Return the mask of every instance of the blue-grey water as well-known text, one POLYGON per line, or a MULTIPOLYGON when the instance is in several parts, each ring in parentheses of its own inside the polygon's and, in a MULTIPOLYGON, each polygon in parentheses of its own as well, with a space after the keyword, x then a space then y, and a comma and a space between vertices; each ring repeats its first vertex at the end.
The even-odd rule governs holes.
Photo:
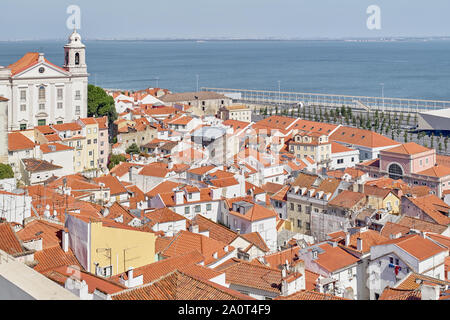
MULTIPOLYGON (((199 43, 195 41, 85 41, 87 48, 87 61, 90 74, 90 83, 109 88, 138 89, 158 86, 178 92, 196 90, 198 74, 199 86, 233 88, 278 90, 278 80, 281 80, 281 91, 288 91, 376 96, 381 96, 381 83, 384 83, 384 95, 388 97, 433 99, 440 100, 450 100, 450 41, 355 42, 331 41, 208 41, 199 43)), ((49 61, 62 66, 64 41, 25 42, 0 42, 0 65, 7 65, 15 61, 28 51, 43 51, 49 61)))

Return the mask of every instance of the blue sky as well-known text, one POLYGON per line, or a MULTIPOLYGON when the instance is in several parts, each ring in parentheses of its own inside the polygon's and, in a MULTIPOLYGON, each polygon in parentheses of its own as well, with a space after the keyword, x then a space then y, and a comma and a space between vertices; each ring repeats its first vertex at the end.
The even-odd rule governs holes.
POLYGON ((125 1, 109 0, 1 0, 2 17, 0 23, 0 40, 41 39, 62 39, 67 37, 66 20, 68 16, 65 9, 72 4, 80 5, 81 11, 81 34, 87 39, 112 38, 194 38, 229 37, 252 38, 270 37, 281 38, 336 38, 359 37, 412 36, 450 36, 450 1, 446 0, 423 1, 419 0, 157 0, 129 0, 125 1), (368 30, 366 26, 367 15, 366 10, 369 5, 378 5, 381 9, 381 30, 368 30))

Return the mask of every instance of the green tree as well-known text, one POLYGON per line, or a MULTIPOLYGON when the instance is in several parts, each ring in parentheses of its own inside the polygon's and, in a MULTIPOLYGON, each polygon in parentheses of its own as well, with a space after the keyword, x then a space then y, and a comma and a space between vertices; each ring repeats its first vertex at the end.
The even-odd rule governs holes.
POLYGON ((113 97, 108 95, 102 88, 89 84, 88 87, 88 117, 101 117, 106 116, 108 117, 109 127, 112 128, 112 124, 117 118, 117 113, 115 107, 115 102, 113 97))
POLYGON ((126 162, 127 160, 127 158, 123 155, 122 154, 118 155, 111 154, 109 158, 108 168, 111 169, 113 168, 121 162, 126 162))
POLYGON ((139 154, 140 152, 140 150, 136 143, 131 144, 126 150, 126 153, 129 154, 139 154))
POLYGON ((347 111, 345 106, 343 105, 342 104, 341 111, 341 115, 344 116, 346 115, 346 111, 347 111))
POLYGON ((0 179, 14 178, 14 173, 10 165, 8 164, 4 164, 0 163, 0 179))

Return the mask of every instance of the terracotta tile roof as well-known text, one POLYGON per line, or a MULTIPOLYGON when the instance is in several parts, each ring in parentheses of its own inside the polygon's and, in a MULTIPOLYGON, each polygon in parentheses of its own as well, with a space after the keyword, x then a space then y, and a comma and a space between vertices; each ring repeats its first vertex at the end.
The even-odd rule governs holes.
POLYGON ((8 151, 12 152, 13 151, 26 150, 33 149, 35 145, 35 143, 21 133, 19 132, 11 132, 13 133, 8 133, 8 151))
POLYGON ((91 118, 81 118, 79 119, 82 123, 86 125, 90 125, 97 124, 97 120, 96 122, 95 118, 89 117, 91 118))
POLYGON ((149 284, 133 289, 126 290, 111 296, 112 300, 250 300, 253 299, 236 291, 206 280, 195 278, 193 276, 185 274, 179 271, 175 272, 161 279, 149 284))
POLYGON ((311 271, 305 269, 305 286, 306 290, 309 290, 314 291, 316 288, 316 284, 318 279, 320 275, 311 271))
POLYGON ((436 195, 431 194, 422 197, 416 198, 408 198, 408 200, 433 220, 437 223, 443 225, 450 225, 450 218, 444 214, 450 212, 450 206, 436 196, 436 195))
POLYGON ((106 217, 109 219, 113 219, 114 220, 118 218, 122 217, 123 221, 122 223, 127 226, 135 217, 130 213, 128 209, 127 209, 119 203, 115 201, 111 207, 109 207, 109 213, 106 217))
POLYGON ((58 152, 61 151, 72 150, 75 148, 58 143, 49 143, 45 144, 41 144, 40 147, 41 151, 44 153, 58 152))
POLYGON ((143 166, 143 167, 139 172, 140 175, 158 177, 166 177, 169 172, 167 164, 159 162, 155 162, 143 166))
POLYGON ((182 183, 170 181, 171 180, 167 180, 167 181, 162 182, 156 186, 151 190, 148 193, 147 191, 147 195, 151 198, 159 194, 166 193, 173 193, 173 189, 177 187, 182 185, 182 183))
POLYGON ((282 275, 281 270, 240 260, 236 258, 232 258, 232 263, 221 265, 214 269, 225 273, 226 277, 226 282, 232 284, 256 289, 279 294, 280 292, 280 286, 282 279, 282 275))
POLYGON ((436 242, 437 242, 442 245, 450 249, 450 237, 445 236, 438 234, 429 233, 428 232, 427 237, 430 238, 436 242))
POLYGON ((56 133, 52 134, 48 134, 44 136, 45 140, 49 143, 51 142, 62 141, 58 134, 56 133))
POLYGON ((146 212, 144 215, 148 218, 150 219, 152 224, 161 223, 171 222, 183 220, 187 220, 186 218, 167 208, 161 208, 150 212, 146 212))
POLYGON ((212 239, 200 234, 197 234, 186 231, 180 231, 173 238, 173 239, 166 248, 162 249, 159 253, 165 257, 173 257, 179 255, 184 254, 193 250, 198 250, 204 257, 205 266, 230 254, 235 249, 224 242, 222 242, 212 239), (216 252, 217 254, 217 258, 213 257, 216 252), (224 248, 229 248, 227 253, 224 248))
POLYGON ((127 190, 121 183, 118 179, 118 178, 111 175, 107 175, 105 176, 99 177, 92 179, 98 184, 102 183, 106 186, 105 187, 110 189, 110 194, 111 196, 115 196, 123 194, 128 194, 127 190))
POLYGON ((334 272, 339 270, 350 266, 358 262, 360 260, 347 252, 343 249, 339 247, 334 247, 327 243, 325 243, 318 246, 325 251, 318 254, 317 259, 313 261, 322 267, 329 272, 334 272))
MULTIPOLYGON (((350 236, 350 244, 346 247, 351 249, 352 250, 357 251, 357 240, 359 237, 362 241, 362 253, 370 252, 370 249, 372 246, 380 244, 390 239, 380 234, 379 232, 370 229, 363 232, 359 232, 355 233, 350 236)), ((345 242, 345 238, 343 241, 345 242)))
POLYGON ((0 96, 0 101, 3 102, 9 101, 10 100, 2 96, 0 96))
POLYGON ((299 257, 299 253, 300 247, 296 246, 271 254, 265 255, 264 258, 265 262, 267 262, 268 266, 272 268, 279 269, 281 270, 286 263, 286 259, 290 265, 295 264, 302 261, 299 257))
POLYGON ((287 201, 287 194, 290 188, 290 186, 284 186, 283 188, 272 196, 270 197, 272 200, 281 201, 287 201))
POLYGON ((339 143, 332 141, 331 144, 331 153, 340 153, 352 151, 356 151, 355 150, 347 147, 339 143))
POLYGON ((284 185, 270 182, 265 183, 267 184, 262 185, 262 187, 261 188, 269 194, 274 194, 276 193, 285 187, 284 185))
POLYGON ((255 205, 254 203, 251 209, 250 209, 246 212, 244 214, 230 210, 230 212, 229 213, 235 216, 252 222, 270 218, 274 218, 278 216, 276 212, 272 209, 269 209, 255 203, 255 205))
POLYGON ((395 287, 396 289, 405 290, 416 290, 420 288, 421 283, 428 284, 435 284, 443 286, 448 285, 450 285, 450 282, 443 280, 438 279, 428 276, 411 272, 410 274, 398 283, 395 287), (422 281, 417 281, 420 280, 422 281))
POLYGON ((383 291, 379 298, 379 300, 421 300, 421 291, 419 290, 407 290, 395 288, 392 288, 388 286, 383 291))
POLYGON ((192 221, 193 224, 197 224, 200 231, 209 231, 209 238, 229 244, 235 240, 239 236, 240 235, 226 227, 211 220, 205 217, 200 214, 197 214, 192 221))
POLYGON ((383 152, 397 153, 402 154, 412 155, 430 151, 431 149, 425 147, 418 144, 414 142, 409 142, 393 148, 383 150, 383 152))
POLYGON ((38 172, 54 170, 60 169, 63 167, 56 165, 55 165, 45 160, 40 160, 32 158, 28 158, 26 159, 22 159, 22 161, 24 165, 26 170, 30 172, 38 172))
POLYGON ((71 249, 68 250, 68 252, 64 252, 60 246, 56 246, 42 250, 34 253, 34 257, 38 264, 33 268, 37 271, 42 273, 42 272, 62 266, 75 266, 81 269, 83 268, 79 263, 77 259, 71 249))
POLYGON ((436 177, 440 178, 445 177, 450 175, 450 167, 445 166, 441 165, 437 165, 423 171, 417 173, 417 174, 429 176, 436 177))
POLYGON ((54 130, 59 131, 79 131, 83 128, 76 122, 70 122, 72 123, 55 124, 51 126, 54 130))
POLYGON ((399 143, 382 135, 372 131, 363 129, 348 127, 341 126, 335 131, 331 135, 329 139, 332 140, 349 144, 353 145, 362 146, 373 148, 385 147, 398 145, 399 143))
MULTIPOLYGON (((12 70, 11 71, 12 76, 22 72, 35 65, 39 62, 39 53, 37 52, 28 52, 20 59, 14 63, 9 65, 8 68, 12 70)), ((67 71, 57 66, 50 62, 45 58, 44 57, 44 61, 54 67, 66 73, 67 71)))
POLYGON ((128 173, 130 168, 132 167, 139 168, 143 166, 144 165, 126 162, 122 162, 120 163, 110 170, 110 174, 115 174, 117 177, 121 177, 128 173))
POLYGON ((175 93, 167 94, 161 97, 160 100, 164 102, 181 102, 198 100, 223 99, 230 99, 225 96, 224 95, 209 91, 202 91, 198 92, 189 92, 175 93))
POLYGON ((198 175, 203 175, 212 170, 216 168, 216 167, 212 165, 207 165, 209 166, 203 166, 196 168, 188 170, 187 172, 198 175))
POLYGON ((425 260, 444 251, 448 251, 448 250, 436 244, 430 240, 426 239, 419 235, 407 235, 401 238, 388 240, 379 244, 382 245, 393 244, 407 252, 414 257, 420 261, 425 260))
POLYGON ((384 199, 391 193, 391 190, 390 189, 386 189, 380 188, 376 186, 365 185, 363 193, 366 195, 373 197, 384 199))
POLYGON ((50 279, 64 286, 66 280, 71 277, 74 277, 74 273, 76 273, 76 279, 81 281, 85 281, 88 286, 88 292, 92 294, 96 290, 97 290, 105 294, 113 294, 127 289, 127 287, 117 283, 115 283, 109 279, 103 278, 81 270, 68 266, 60 266, 42 273, 50 279))
POLYGON ((318 292, 310 290, 302 290, 287 296, 280 296, 274 299, 277 300, 350 300, 348 299, 328 294, 318 292))
POLYGON ((332 206, 346 209, 350 209, 357 205, 363 200, 365 199, 365 195, 363 193, 348 191, 350 190, 345 190, 340 193, 327 204, 330 206, 332 206))
POLYGON ((0 224, 0 249, 5 252, 13 256, 19 255, 24 253, 28 250, 24 249, 18 237, 14 231, 10 223, 4 222, 0 224))
MULTIPOLYGON (((143 284, 146 284, 156 280, 178 269, 183 267, 197 264, 202 262, 204 258, 196 249, 185 254, 172 257, 165 259, 140 267, 133 269, 133 277, 143 276, 143 284)), ((112 280, 119 283, 120 276, 121 277, 126 280, 128 279, 127 272, 113 276, 111 279, 112 280)))
POLYGON ((71 191, 77 191, 96 190, 94 191, 100 190, 100 185, 96 184, 90 182, 84 177, 78 174, 75 174, 71 175, 67 175, 59 178, 48 185, 51 188, 55 188, 64 186, 64 180, 66 183, 66 187, 72 188, 71 189, 71 191))
POLYGON ((234 132, 235 132, 238 130, 243 129, 249 126, 250 124, 250 122, 246 122, 242 121, 234 120, 229 119, 222 122, 223 125, 230 126, 233 128, 234 132))
POLYGON ((253 233, 242 234, 241 237, 248 241, 260 249, 265 252, 269 252, 270 250, 266 244, 264 240, 259 233, 260 232, 251 232, 253 233))
POLYGON ((391 236, 395 236, 400 234, 402 236, 406 235, 410 230, 410 228, 396 223, 390 222, 386 222, 386 223, 382 228, 380 232, 383 237, 390 238, 391 236))
POLYGON ((17 236, 23 241, 27 241, 42 238, 42 248, 45 249, 61 245, 61 233, 65 226, 58 224, 49 222, 44 220, 36 219, 26 224, 25 227, 17 232, 17 236))
POLYGON ((236 185, 240 184, 239 183, 234 177, 231 177, 227 178, 222 178, 214 179, 209 181, 211 185, 212 185, 219 188, 228 187, 236 185))

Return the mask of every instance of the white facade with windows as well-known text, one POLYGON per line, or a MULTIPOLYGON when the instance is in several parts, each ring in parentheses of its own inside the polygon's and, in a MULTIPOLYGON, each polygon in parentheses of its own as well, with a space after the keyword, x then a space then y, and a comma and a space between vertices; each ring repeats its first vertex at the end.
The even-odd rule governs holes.
POLYGON ((54 65, 45 58, 43 53, 30 52, 16 62, 6 67, 0 67, 0 95, 8 99, 8 130, 23 130, 32 128, 38 125, 47 125, 74 121, 79 118, 87 118, 87 94, 88 76, 85 58, 85 46, 81 41, 80 36, 75 30, 69 38, 69 42, 65 47, 65 64, 61 67, 54 65))

